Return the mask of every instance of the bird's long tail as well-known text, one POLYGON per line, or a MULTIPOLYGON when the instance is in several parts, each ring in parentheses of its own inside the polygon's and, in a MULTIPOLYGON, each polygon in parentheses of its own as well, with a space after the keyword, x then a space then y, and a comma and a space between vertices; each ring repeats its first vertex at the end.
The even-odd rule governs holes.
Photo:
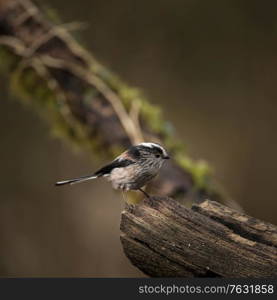
POLYGON ((70 184, 70 185, 79 183, 93 179, 94 179, 100 176, 98 176, 94 174, 90 175, 88 175, 73 179, 67 180, 56 182, 56 184, 54 185, 58 186, 63 185, 70 184))

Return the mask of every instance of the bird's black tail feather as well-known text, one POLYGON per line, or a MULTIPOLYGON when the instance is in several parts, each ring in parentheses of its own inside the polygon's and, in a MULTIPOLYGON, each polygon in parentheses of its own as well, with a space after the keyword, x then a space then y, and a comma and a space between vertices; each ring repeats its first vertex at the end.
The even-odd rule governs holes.
POLYGON ((56 184, 54 185, 59 186, 69 184, 70 184, 70 185, 79 183, 93 179, 94 179, 100 176, 98 176, 94 174, 90 175, 84 176, 78 178, 67 180, 56 182, 56 184))

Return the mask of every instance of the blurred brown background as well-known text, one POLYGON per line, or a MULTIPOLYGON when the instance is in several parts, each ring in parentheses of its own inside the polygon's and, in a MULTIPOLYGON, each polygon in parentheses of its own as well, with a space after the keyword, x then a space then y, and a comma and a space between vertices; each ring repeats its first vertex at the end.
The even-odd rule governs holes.
MULTIPOLYGON (((276 84, 277 70, 277 1, 237 0, 202 0, 118 1, 84 0, 74 1, 52 0, 44 3, 56 9, 64 22, 83 21, 89 23, 89 29, 79 34, 96 58, 116 72, 127 82, 144 90, 152 102, 162 106, 166 117, 175 125, 179 138, 185 142, 192 157, 205 159, 214 167, 217 179, 244 208, 252 216, 277 224, 276 210, 277 206, 276 196, 277 144, 276 140, 277 120, 276 84)), ((66 276, 115 277, 144 276, 134 268, 123 254, 119 239, 120 213, 124 205, 120 194, 113 191, 108 183, 101 181, 58 189, 52 185, 56 180, 85 174, 98 167, 99 163, 93 164, 86 153, 78 153, 59 140, 51 139, 47 126, 34 112, 9 98, 5 83, 0 81, 1 180, 0 219, 0 276, 66 276)))

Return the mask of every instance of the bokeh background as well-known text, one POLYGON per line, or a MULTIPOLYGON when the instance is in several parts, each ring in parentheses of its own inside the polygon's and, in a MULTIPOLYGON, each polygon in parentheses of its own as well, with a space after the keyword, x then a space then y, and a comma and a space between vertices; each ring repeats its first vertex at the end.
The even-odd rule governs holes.
MULTIPOLYGON (((70 1, 60 0, 49 0, 43 4, 55 9, 65 23, 73 21, 84 21, 89 25, 88 29, 77 34, 98 60, 110 68, 128 83, 141 88, 152 102, 163 107, 165 117, 174 124, 179 138, 186 143, 190 154, 193 158, 207 160, 214 168, 216 178, 250 215, 277 224, 276 178, 277 164, 277 143, 276 139, 277 123, 277 91, 276 87, 277 69, 277 1, 239 0, 169 0, 151 1, 119 0, 115 1, 89 0, 70 1)), ((0 87, 0 152, 1 162, 0 185, 0 276, 43 276, 136 277, 144 275, 131 265, 123 253, 119 239, 120 214, 124 206, 121 194, 114 192, 108 183, 101 181, 57 189, 52 185, 56 180, 86 174, 101 165, 90 160, 87 153, 77 152, 64 142, 51 138, 48 126, 30 109, 22 106, 9 95, 5 80, 0 80, 0 87)))

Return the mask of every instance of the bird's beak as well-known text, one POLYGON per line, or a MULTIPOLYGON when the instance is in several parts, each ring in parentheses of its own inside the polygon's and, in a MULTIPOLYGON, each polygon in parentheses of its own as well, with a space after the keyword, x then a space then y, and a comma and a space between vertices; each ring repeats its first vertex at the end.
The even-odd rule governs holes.
POLYGON ((167 155, 167 156, 162 157, 165 159, 169 159, 171 158, 167 155))

